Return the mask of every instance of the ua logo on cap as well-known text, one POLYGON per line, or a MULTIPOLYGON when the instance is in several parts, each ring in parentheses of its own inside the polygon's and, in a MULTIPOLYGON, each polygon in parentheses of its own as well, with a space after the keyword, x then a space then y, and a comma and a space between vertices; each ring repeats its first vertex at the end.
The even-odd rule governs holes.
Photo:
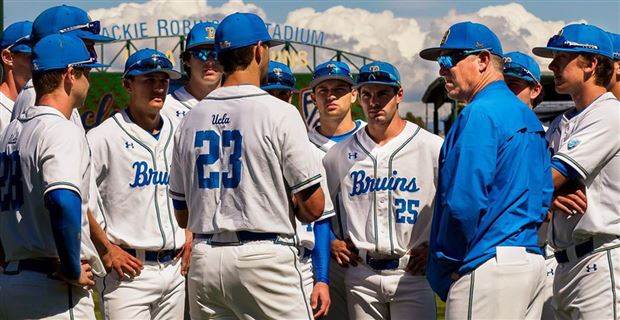
POLYGON ((206 27, 205 31, 207 32, 207 37, 205 38, 209 39, 213 39, 215 36, 215 28, 211 27, 206 27))
POLYGON ((479 48, 484 48, 484 44, 480 42, 476 41, 475 44, 476 47, 479 48))
POLYGON ((450 29, 448 29, 444 34, 441 40, 440 45, 440 46, 444 44, 447 40, 450 33, 450 29))
POLYGON ((369 69, 371 72, 375 72, 380 71, 380 67, 377 65, 372 65, 374 66, 370 66, 369 69))
POLYGON ((231 46, 230 42, 228 41, 221 41, 220 43, 220 47, 223 48, 227 48, 231 46))

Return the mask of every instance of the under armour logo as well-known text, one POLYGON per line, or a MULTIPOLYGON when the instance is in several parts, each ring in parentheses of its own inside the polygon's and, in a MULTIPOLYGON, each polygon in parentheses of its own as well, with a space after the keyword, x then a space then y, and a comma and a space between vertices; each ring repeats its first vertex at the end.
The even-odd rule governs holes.
POLYGON ((594 264, 588 265, 586 267, 586 272, 590 273, 591 272, 596 272, 597 270, 597 266, 594 262, 594 264))
POLYGON ((548 270, 547 268, 547 276, 554 276, 554 270, 553 268, 549 268, 548 270))
POLYGON ((475 43, 475 47, 478 48, 483 48, 485 47, 483 43, 476 41, 475 43))
POLYGON ((179 117, 184 117, 186 113, 186 111, 176 111, 176 116, 179 117))
POLYGON ((220 44, 220 48, 229 48, 231 45, 232 44, 228 41, 221 41, 220 44))
POLYGON ((133 142, 125 142, 125 148, 127 149, 132 148, 133 150, 134 146, 133 142))
POLYGON ((352 153, 348 153, 348 159, 357 159, 358 155, 358 153, 356 152, 352 153))

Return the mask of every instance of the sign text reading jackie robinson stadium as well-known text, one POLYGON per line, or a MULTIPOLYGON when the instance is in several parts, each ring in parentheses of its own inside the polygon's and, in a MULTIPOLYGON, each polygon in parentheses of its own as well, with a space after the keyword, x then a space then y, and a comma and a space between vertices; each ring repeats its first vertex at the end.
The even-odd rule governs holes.
MULTIPOLYGON (((158 19, 153 26, 145 22, 107 25, 102 28, 102 34, 120 40, 141 39, 143 38, 154 37, 179 36, 188 34, 194 24, 206 21, 207 20, 192 20, 186 19, 180 20, 158 19)), ((285 25, 270 23, 266 23, 267 28, 272 38, 282 40, 299 42, 305 44, 323 46, 325 34, 321 31, 314 30, 285 25)))

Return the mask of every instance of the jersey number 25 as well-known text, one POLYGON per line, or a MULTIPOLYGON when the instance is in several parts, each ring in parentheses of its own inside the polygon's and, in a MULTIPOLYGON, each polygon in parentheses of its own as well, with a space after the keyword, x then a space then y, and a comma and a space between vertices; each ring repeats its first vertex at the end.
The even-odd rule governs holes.
POLYGON ((221 138, 215 130, 196 131, 194 147, 198 148, 202 148, 207 140, 208 144, 208 153, 199 155, 196 161, 196 165, 198 178, 198 184, 201 189, 211 189, 223 187, 226 188, 235 188, 240 184, 242 164, 241 162, 242 148, 242 136, 238 130, 223 130, 221 138), (231 148, 233 152, 223 152, 223 154, 230 153, 228 164, 231 168, 231 172, 222 172, 213 170, 209 167, 214 165, 220 158, 220 149, 231 148))

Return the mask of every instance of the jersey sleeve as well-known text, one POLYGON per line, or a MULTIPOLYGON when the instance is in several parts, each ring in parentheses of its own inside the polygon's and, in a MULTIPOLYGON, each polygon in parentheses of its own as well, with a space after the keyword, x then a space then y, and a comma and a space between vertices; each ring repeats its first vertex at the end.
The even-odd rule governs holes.
POLYGON ((45 133, 45 138, 39 142, 38 166, 41 171, 43 183, 44 194, 57 189, 67 189, 76 192, 82 199, 85 195, 80 194, 80 187, 84 174, 91 174, 79 171, 86 167, 82 164, 84 152, 89 152, 83 133, 73 122, 63 121, 48 128, 45 133))
POLYGON ((318 219, 315 221, 320 221, 333 217, 335 214, 335 210, 331 198, 326 178, 325 179, 326 175, 324 168, 321 168, 321 174, 323 178, 320 183, 322 191, 323 191, 325 204, 324 206, 324 210, 322 216, 318 219))
POLYGON ((277 128, 280 144, 283 174, 293 194, 297 193, 305 189, 318 183, 322 180, 321 169, 322 169, 320 157, 316 152, 311 152, 311 148, 315 148, 310 142, 303 122, 298 112, 293 108, 288 108, 283 113, 282 120, 277 128))
POLYGON ((181 127, 179 127, 175 133, 174 139, 174 143, 173 154, 170 167, 170 171, 169 194, 171 198, 175 201, 186 202, 185 181, 184 173, 183 168, 183 159, 181 155, 182 142, 181 127))
POLYGON ((553 157, 554 160, 559 160, 566 164, 576 171, 583 179, 588 179, 590 175, 606 163, 620 151, 620 106, 616 102, 612 108, 605 106, 600 106, 598 110, 593 110, 587 114, 577 125, 569 139, 560 144, 559 148, 553 157))

